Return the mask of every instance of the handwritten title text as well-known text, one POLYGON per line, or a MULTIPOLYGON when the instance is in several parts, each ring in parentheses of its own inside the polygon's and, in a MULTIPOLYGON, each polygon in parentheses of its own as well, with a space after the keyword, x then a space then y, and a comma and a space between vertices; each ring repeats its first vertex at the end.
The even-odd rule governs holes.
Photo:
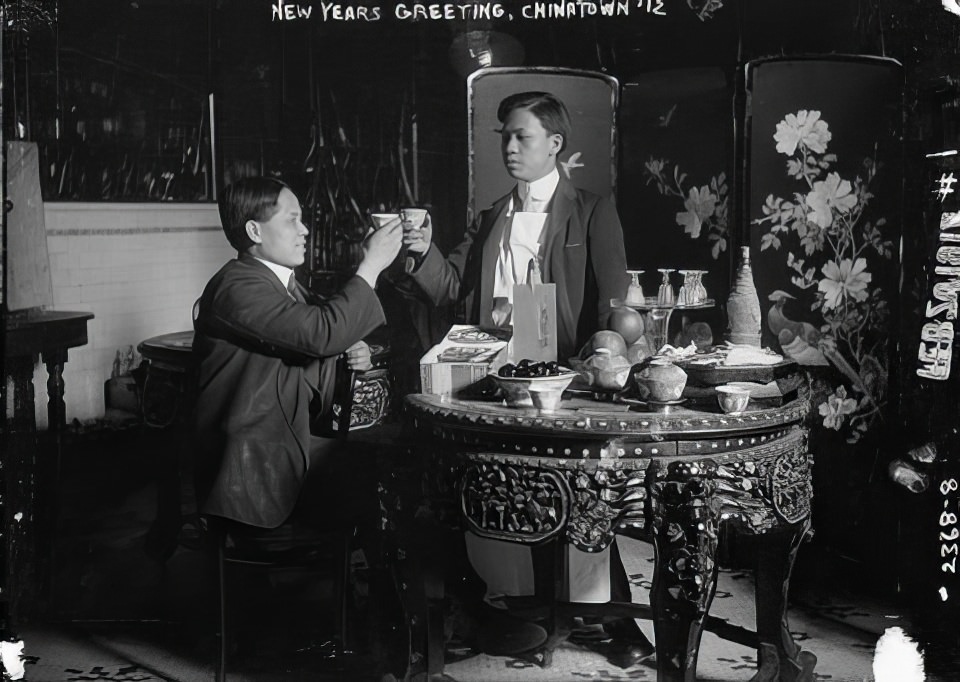
POLYGON ((373 22, 389 18, 405 21, 505 20, 575 19, 631 16, 630 13, 666 16, 664 0, 543 0, 517 4, 502 2, 456 2, 434 3, 398 2, 389 7, 338 2, 327 2, 323 0, 315 5, 276 0, 271 7, 271 21, 319 20, 326 22, 368 21, 373 22))

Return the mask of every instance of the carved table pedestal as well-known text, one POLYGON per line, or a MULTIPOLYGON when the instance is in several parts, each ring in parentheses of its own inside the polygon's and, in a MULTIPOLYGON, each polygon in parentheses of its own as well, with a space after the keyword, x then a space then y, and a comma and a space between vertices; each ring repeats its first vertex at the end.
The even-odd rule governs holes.
MULTIPOLYGON (((414 442, 407 465, 418 472, 419 482, 409 486, 384 484, 384 522, 396 540, 397 581, 411 631, 410 676, 433 675, 443 671, 443 605, 447 572, 442 565, 452 553, 449 541, 462 541, 463 528, 482 536, 530 545, 562 540, 590 553, 608 548, 616 533, 653 541, 656 561, 650 605, 553 603, 553 617, 570 614, 653 618, 657 652, 658 680, 694 682, 701 633, 706 627, 723 637, 760 648, 765 662, 757 679, 812 680, 815 657, 799 650, 788 631, 786 617, 788 577, 799 545, 810 532, 811 465, 806 432, 800 424, 809 407, 804 399, 735 416, 707 410, 681 409, 668 414, 640 411, 634 406, 575 398, 563 402, 563 409, 548 413, 485 401, 412 394, 406 404, 414 442), (716 553, 722 530, 757 535, 757 629, 754 633, 708 617, 717 579, 716 553)), ((547 580, 555 589, 558 566, 547 580)), ((549 650, 539 660, 549 664, 549 650)), ((554 636, 548 648, 563 638, 554 636)))

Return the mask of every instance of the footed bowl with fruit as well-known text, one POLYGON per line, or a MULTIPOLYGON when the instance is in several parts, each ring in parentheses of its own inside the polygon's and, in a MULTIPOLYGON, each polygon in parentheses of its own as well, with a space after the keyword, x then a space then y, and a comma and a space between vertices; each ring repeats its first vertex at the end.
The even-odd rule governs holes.
POLYGON ((508 406, 517 407, 535 407, 547 412, 559 408, 563 392, 578 373, 554 362, 532 362, 522 360, 515 365, 511 363, 503 366, 496 372, 489 375, 499 387, 504 395, 508 406))

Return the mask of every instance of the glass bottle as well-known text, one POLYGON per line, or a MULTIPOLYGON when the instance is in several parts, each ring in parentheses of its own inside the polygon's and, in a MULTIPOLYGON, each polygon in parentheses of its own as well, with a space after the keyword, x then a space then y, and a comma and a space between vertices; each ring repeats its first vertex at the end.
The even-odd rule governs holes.
POLYGON ((761 343, 761 319, 760 304, 753 277, 750 256, 750 246, 743 246, 737 268, 735 280, 727 301, 727 307, 728 327, 726 337, 731 343, 749 345, 760 347, 761 343))

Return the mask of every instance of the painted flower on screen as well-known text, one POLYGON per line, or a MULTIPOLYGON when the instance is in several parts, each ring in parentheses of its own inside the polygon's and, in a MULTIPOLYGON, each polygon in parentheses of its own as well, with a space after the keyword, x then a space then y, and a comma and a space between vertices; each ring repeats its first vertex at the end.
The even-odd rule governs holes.
POLYGON ((656 159, 652 157, 644 163, 646 174, 647 172, 647 184, 654 180, 658 179, 662 180, 666 162, 662 159, 656 159))
POLYGON ((800 110, 795 114, 787 114, 784 119, 777 124, 774 138, 777 143, 776 151, 792 157, 798 146, 803 146, 810 151, 817 153, 824 153, 832 135, 826 122, 821 120, 819 111, 800 110))
POLYGON ((814 182, 812 191, 808 193, 805 200, 809 210, 808 219, 824 229, 830 228, 834 221, 834 211, 845 214, 857 206, 858 200, 852 189, 851 182, 840 178, 839 174, 833 172, 828 174, 825 180, 814 182))
POLYGON ((823 422, 824 427, 833 429, 839 431, 845 420, 846 415, 851 415, 857 410, 857 400, 847 397, 846 388, 841 385, 829 396, 826 402, 820 404, 818 408, 819 414, 824 417, 823 422))
POLYGON ((822 268, 823 278, 818 285, 818 290, 824 293, 825 298, 823 305, 824 310, 834 309, 838 307, 843 299, 848 297, 855 301, 865 301, 868 296, 867 288, 872 279, 872 275, 866 271, 867 263, 866 258, 858 258, 854 261, 850 259, 844 259, 839 262, 829 261, 822 268))
POLYGON ((689 191, 688 195, 684 202, 685 211, 676 213, 676 224, 683 226, 685 233, 689 234, 691 238, 695 239, 699 237, 704 220, 712 216, 717 204, 717 195, 713 194, 706 185, 700 188, 692 187, 689 191))

